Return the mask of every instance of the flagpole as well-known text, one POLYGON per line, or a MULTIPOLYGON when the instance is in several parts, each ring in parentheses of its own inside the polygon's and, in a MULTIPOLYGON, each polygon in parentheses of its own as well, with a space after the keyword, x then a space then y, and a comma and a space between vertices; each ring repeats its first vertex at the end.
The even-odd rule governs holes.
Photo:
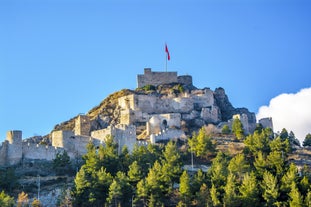
POLYGON ((168 54, 166 52, 166 58, 165 56, 166 61, 165 65, 166 71, 167 73, 167 64, 168 54))

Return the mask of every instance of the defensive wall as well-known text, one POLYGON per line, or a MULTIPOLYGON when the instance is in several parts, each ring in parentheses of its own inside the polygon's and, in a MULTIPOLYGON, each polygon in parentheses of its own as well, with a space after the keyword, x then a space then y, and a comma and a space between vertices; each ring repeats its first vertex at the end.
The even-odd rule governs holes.
POLYGON ((271 117, 266 117, 268 118, 263 118, 258 121, 263 127, 264 128, 271 128, 273 132, 273 122, 271 117))
POLYGON ((177 83, 179 83, 185 85, 192 85, 192 77, 188 75, 178 76, 177 77, 177 72, 155 72, 150 69, 152 68, 145 68, 144 70, 144 74, 141 74, 137 75, 137 87, 139 88, 143 87, 147 85, 152 85, 156 86, 164 84, 177 83))
POLYGON ((202 90, 193 90, 190 94, 186 93, 183 94, 178 97, 173 98, 166 96, 158 97, 160 96, 141 95, 133 94, 119 98, 118 103, 121 109, 120 123, 125 124, 132 124, 136 122, 148 122, 151 117, 149 115, 157 114, 180 113, 184 119, 196 118, 200 117, 207 122, 215 123, 219 122, 221 118, 219 109, 216 104, 214 99, 213 92, 209 89, 204 89, 202 90), (198 112, 198 116, 193 117, 193 114, 198 112))

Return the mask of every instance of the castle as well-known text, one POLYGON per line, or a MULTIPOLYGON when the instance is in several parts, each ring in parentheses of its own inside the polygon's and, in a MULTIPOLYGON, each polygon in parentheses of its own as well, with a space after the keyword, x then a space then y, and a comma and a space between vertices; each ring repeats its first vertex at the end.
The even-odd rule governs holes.
MULTIPOLYGON (((202 89, 196 89, 192 84, 192 77, 188 75, 178 77, 177 72, 153 72, 150 68, 146 68, 143 75, 137 75, 137 84, 139 88, 149 85, 157 86, 165 84, 179 84, 187 87, 191 86, 193 90, 188 90, 178 95, 172 94, 161 95, 137 94, 126 95, 118 98, 118 102, 117 110, 120 115, 118 123, 96 130, 92 130, 92 120, 86 115, 78 115, 75 119, 75 125, 73 130, 56 130, 51 132, 51 145, 46 145, 34 144, 22 139, 22 131, 8 131, 6 139, 0 147, 0 165, 12 165, 31 160, 45 160, 52 161, 56 156, 56 154, 66 151, 72 160, 86 153, 86 146, 90 142, 97 146, 105 143, 108 136, 112 136, 119 147, 119 152, 125 144, 131 152, 136 144, 140 144, 155 143, 162 140, 177 139, 186 139, 187 137, 183 129, 187 125, 203 126, 207 124, 212 124, 220 126, 226 124, 231 126, 233 118, 239 118, 244 126, 244 130, 247 134, 253 132, 256 126, 256 119, 254 113, 248 113, 234 114, 231 120, 223 121, 222 109, 217 102, 214 92, 208 88, 202 89), (141 133, 140 137, 143 141, 137 139, 137 126, 142 126, 144 133, 141 133)), ((265 127, 273 128, 271 117, 258 121, 265 127)))

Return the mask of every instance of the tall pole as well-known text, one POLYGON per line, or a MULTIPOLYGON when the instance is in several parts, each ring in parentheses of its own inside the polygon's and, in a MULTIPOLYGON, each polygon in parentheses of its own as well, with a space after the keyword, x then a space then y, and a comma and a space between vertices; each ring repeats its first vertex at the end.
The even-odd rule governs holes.
POLYGON ((40 175, 38 175, 38 202, 40 199, 40 175))
POLYGON ((166 51, 166 55, 165 58, 166 62, 165 65, 166 63, 165 69, 166 67, 166 73, 167 71, 167 65, 168 55, 166 51))

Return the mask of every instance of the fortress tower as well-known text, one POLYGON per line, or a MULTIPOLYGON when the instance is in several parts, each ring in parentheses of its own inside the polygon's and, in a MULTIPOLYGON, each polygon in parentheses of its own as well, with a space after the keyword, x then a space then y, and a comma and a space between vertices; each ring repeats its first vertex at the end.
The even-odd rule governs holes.
POLYGON ((78 115, 77 119, 75 121, 75 127, 74 131, 75 135, 77 135, 90 136, 90 132, 91 126, 89 117, 85 115, 78 115))
POLYGON ((11 130, 13 131, 9 131, 8 130, 6 139, 9 143, 10 144, 17 143, 21 143, 22 141, 22 131, 16 130, 11 130))
POLYGON ((12 130, 14 131, 8 131, 6 140, 9 142, 7 154, 8 159, 7 160, 8 164, 12 165, 17 164, 21 161, 22 157, 22 131, 16 130, 12 130))

